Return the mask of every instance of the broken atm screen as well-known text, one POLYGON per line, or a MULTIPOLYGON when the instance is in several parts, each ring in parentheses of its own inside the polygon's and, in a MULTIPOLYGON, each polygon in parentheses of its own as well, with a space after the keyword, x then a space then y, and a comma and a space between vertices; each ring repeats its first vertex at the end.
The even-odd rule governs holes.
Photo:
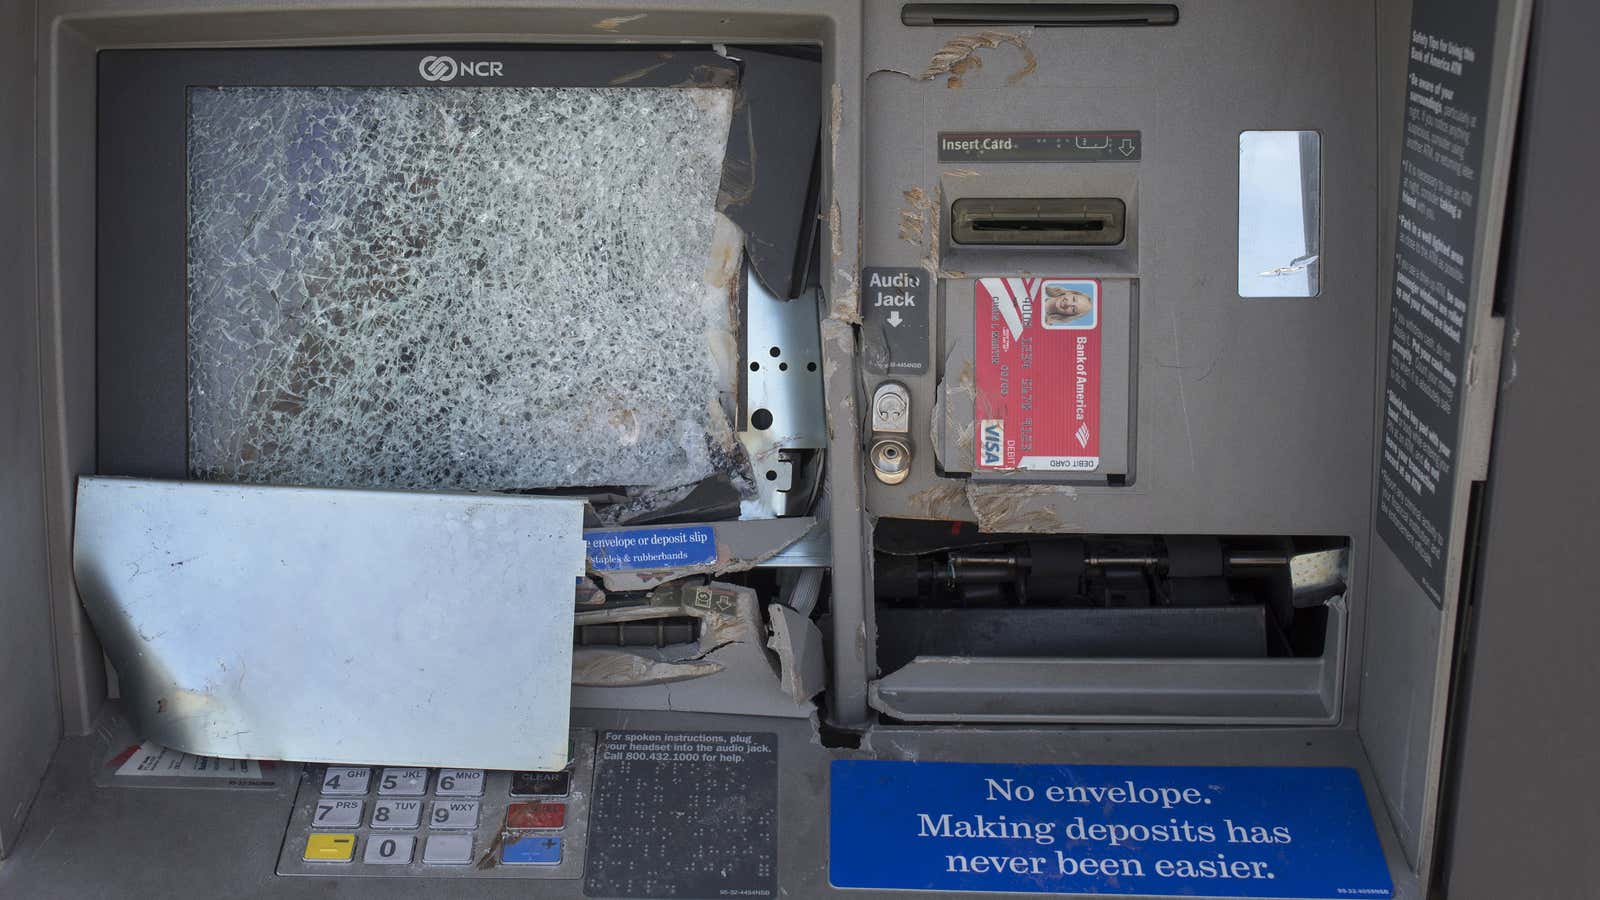
POLYGON ((745 466, 727 415, 737 383, 727 282, 710 271, 729 239, 715 206, 733 104, 727 88, 220 87, 190 89, 188 133, 188 466, 191 477, 247 482, 485 490, 594 485, 680 486, 745 466))

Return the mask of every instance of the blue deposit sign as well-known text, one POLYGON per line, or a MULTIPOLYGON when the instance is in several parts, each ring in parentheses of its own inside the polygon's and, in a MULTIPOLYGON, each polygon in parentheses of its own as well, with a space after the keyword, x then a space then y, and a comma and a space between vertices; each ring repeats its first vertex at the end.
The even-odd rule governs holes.
POLYGON ((1348 768, 1019 765, 842 760, 831 763, 830 881, 841 888, 1282 898, 1391 898, 1392 883, 1356 771, 1348 768))
POLYGON ((714 530, 708 526, 667 527, 585 531, 584 536, 590 569, 598 571, 618 571, 679 568, 716 564, 718 557, 714 530))

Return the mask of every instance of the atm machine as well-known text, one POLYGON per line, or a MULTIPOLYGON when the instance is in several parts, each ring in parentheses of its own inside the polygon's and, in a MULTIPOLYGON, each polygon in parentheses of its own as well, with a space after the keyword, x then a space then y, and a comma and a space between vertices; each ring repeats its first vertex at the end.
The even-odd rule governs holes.
MULTIPOLYGON (((1550 159, 1552 102, 1583 14, 1527 0, 1356 2, 909 2, 870 0, 285 4, 247 0, 25 0, 6 9, 6 138, 5 595, 0 617, 0 897, 881 897, 940 893, 1319 898, 1477 896, 1472 866, 1515 829, 1494 791, 1491 652, 1572 659, 1566 639, 1506 650, 1500 595, 1559 591, 1554 567, 1526 574, 1494 548, 1531 527, 1508 498, 1549 491, 1528 468, 1500 469, 1538 429, 1517 391, 1520 303, 1534 347, 1560 347, 1577 303, 1513 289, 1539 273, 1540 180, 1517 160, 1550 159)), ((1582 896, 1555 863, 1521 881, 1524 896, 1582 896)), ((1548 395, 1581 356, 1573 346, 1523 375, 1548 395)), ((1538 512, 1582 528, 1581 491, 1538 512)), ((1579 746, 1565 730, 1546 737, 1556 756, 1579 746)), ((1549 840, 1584 848, 1582 827, 1549 840)))

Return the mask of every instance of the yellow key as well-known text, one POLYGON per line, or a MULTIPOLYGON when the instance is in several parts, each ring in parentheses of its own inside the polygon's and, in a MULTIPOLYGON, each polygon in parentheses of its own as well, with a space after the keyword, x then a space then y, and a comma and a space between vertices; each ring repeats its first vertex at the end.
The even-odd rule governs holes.
POLYGON ((303 857, 305 861, 350 862, 353 858, 356 841, 356 835, 347 833, 322 834, 309 835, 303 857))

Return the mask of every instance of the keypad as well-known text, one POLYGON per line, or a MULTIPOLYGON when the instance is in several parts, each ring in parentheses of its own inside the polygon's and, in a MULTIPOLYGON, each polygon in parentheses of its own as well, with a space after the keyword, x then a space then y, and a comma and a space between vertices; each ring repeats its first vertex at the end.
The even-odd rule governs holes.
POLYGON ((572 762, 563 770, 517 772, 473 769, 331 766, 308 766, 290 823, 290 836, 281 851, 278 872, 285 875, 409 875, 433 877, 540 878, 581 877, 587 835, 581 824, 588 811, 588 787, 593 771, 594 732, 584 731, 581 743, 574 737, 572 762))

